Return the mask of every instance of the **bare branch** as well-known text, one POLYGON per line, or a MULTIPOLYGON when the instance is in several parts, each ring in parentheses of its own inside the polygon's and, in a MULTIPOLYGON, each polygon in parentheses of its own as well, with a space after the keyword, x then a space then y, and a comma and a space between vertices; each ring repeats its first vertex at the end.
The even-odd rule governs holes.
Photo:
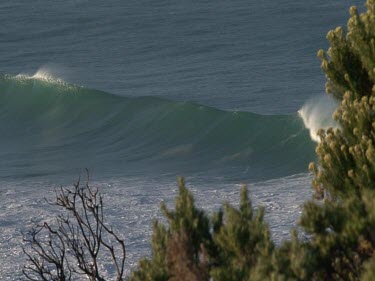
POLYGON ((62 188, 55 190, 55 202, 46 201, 50 204, 63 210, 65 214, 56 216, 56 223, 54 227, 45 222, 44 224, 35 226, 29 231, 24 240, 29 246, 23 249, 29 263, 23 268, 23 273, 27 280, 54 280, 59 281, 72 280, 78 275, 87 277, 91 280, 104 281, 103 273, 100 270, 99 265, 100 258, 106 257, 111 259, 116 271, 116 281, 124 280, 124 271, 126 255, 126 250, 124 240, 109 227, 104 223, 103 200, 97 189, 94 189, 89 186, 89 175, 87 171, 87 181, 85 185, 81 185, 80 179, 73 185, 73 189, 62 188))

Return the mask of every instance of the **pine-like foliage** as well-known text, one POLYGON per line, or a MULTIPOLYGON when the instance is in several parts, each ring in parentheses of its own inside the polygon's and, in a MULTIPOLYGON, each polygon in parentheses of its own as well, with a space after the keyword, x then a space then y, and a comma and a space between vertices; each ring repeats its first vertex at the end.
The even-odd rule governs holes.
POLYGON ((317 54, 322 60, 322 66, 328 81, 326 87, 328 93, 341 100, 341 104, 334 114, 334 118, 341 128, 319 132, 321 141, 316 150, 319 159, 318 164, 310 163, 310 169, 314 174, 313 185, 315 189, 317 198, 323 199, 323 202, 312 201, 305 204, 301 224, 307 233, 311 235, 310 245, 314 267, 309 270, 311 280, 359 280, 363 267, 363 263, 372 256, 375 248, 375 218, 373 214, 375 205, 375 60, 375 0, 368 0, 366 4, 368 10, 360 15, 355 7, 350 8, 350 17, 347 27, 347 31, 340 27, 328 33, 327 38, 330 43, 330 47, 326 53, 321 50, 317 54))
POLYGON ((174 211, 168 210, 164 204, 162 204, 162 211, 167 219, 168 225, 166 226, 156 221, 154 224, 154 229, 152 243, 152 252, 151 259, 145 259, 141 260, 137 268, 131 275, 130 280, 135 281, 164 281, 189 280, 193 281, 204 280, 208 280, 208 252, 212 247, 212 239, 210 231, 210 222, 208 217, 202 210, 198 210, 194 204, 194 200, 192 195, 185 186, 184 179, 179 179, 179 193, 176 199, 175 207, 174 211))
POLYGON ((370 261, 366 263, 364 267, 364 271, 362 275, 361 281, 371 281, 375 280, 375 257, 373 257, 370 261))
POLYGON ((241 193, 239 210, 225 203, 223 216, 220 216, 219 226, 213 237, 215 244, 219 249, 217 257, 213 257, 216 261, 217 266, 211 270, 211 275, 215 281, 221 281, 254 280, 256 276, 264 276, 270 269, 268 264, 274 248, 274 245, 270 237, 268 225, 263 221, 264 213, 264 209, 260 208, 255 212, 248 197, 247 190, 244 186, 241 193))
POLYGON ((166 226, 156 222, 154 226, 154 234, 152 242, 152 253, 151 258, 142 260, 129 279, 133 281, 164 280, 172 281, 245 280, 263 280, 273 270, 269 259, 273 254, 274 245, 270 238, 270 234, 268 226, 263 220, 264 209, 254 211, 245 187, 242 190, 239 210, 227 204, 210 218, 202 211, 195 207, 192 195, 185 186, 184 181, 180 178, 179 187, 179 194, 176 199, 175 210, 172 211, 161 205, 168 222, 166 226))

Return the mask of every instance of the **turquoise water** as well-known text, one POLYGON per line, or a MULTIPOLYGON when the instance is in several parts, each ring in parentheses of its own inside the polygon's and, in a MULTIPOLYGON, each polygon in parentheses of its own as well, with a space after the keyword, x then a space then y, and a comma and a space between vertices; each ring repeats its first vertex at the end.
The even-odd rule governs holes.
POLYGON ((112 95, 108 93, 75 86, 58 80, 44 80, 22 76, 14 77, 0 77, 0 104, 2 135, 0 142, 0 152, 4 160, 0 166, 0 178, 25 177, 64 175, 77 175, 84 166, 101 177, 119 175, 156 175, 165 173, 188 176, 196 173, 207 172, 214 175, 223 174, 232 181, 247 179, 265 179, 288 175, 305 171, 309 160, 313 159, 314 145, 301 119, 297 114, 283 115, 263 115, 241 111, 226 111, 190 102, 179 102, 153 97, 127 97, 112 95))
POLYGON ((33 1, 15 0, 0 3, 0 132, 0 242, 0 280, 19 280, 23 263, 21 256, 22 234, 36 221, 48 219, 54 211, 40 198, 53 196, 54 187, 68 186, 88 168, 92 177, 92 184, 101 188, 110 205, 108 209, 109 221, 125 235, 128 246, 128 272, 138 258, 149 253, 148 243, 152 218, 161 217, 157 210, 161 200, 171 204, 176 193, 176 177, 184 175, 198 199, 198 203, 208 211, 215 209, 224 201, 237 202, 240 183, 249 184, 255 205, 265 205, 275 241, 287 238, 290 228, 296 225, 303 201, 310 198, 308 163, 315 159, 316 128, 333 125, 330 116, 335 104, 324 97, 324 77, 315 54, 319 48, 328 48, 325 36, 328 30, 345 23, 350 5, 362 5, 362 1, 347 1, 319 0, 308 3, 293 0, 271 1, 156 1, 131 1, 109 0, 104 2, 81 0, 52 1, 40 0, 33 1))

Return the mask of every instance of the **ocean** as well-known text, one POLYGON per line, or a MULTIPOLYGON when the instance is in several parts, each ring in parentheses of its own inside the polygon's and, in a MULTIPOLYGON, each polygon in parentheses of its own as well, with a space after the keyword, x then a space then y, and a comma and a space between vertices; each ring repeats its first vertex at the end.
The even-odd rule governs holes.
POLYGON ((209 212, 216 210, 226 201, 237 205, 241 184, 248 185, 254 206, 266 206, 266 218, 276 243, 288 238, 291 229, 297 225, 304 201, 311 198, 311 176, 307 170, 308 163, 315 160, 316 130, 335 125, 330 116, 338 104, 324 94, 325 78, 316 55, 319 48, 327 49, 326 33, 337 26, 346 24, 349 7, 353 5, 363 8, 363 1, 333 0, 299 1, 293 0, 265 1, 154 1, 24 0, 13 0, 0 3, 0 163, 0 280, 20 280, 26 259, 22 252, 23 237, 33 224, 53 219, 56 210, 43 200, 53 198, 55 188, 68 187, 80 177, 84 180, 88 168, 91 186, 98 187, 103 195, 107 221, 125 237, 127 248, 126 268, 129 273, 140 258, 150 254, 149 242, 152 232, 152 219, 163 219, 159 210, 162 201, 172 208, 177 191, 177 177, 183 176, 196 198, 197 205, 209 212))

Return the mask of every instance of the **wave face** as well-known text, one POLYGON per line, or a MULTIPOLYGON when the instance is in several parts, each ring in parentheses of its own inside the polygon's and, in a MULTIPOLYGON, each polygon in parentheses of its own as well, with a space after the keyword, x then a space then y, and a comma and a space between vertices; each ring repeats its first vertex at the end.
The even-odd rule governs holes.
POLYGON ((131 98, 122 97, 73 85, 38 72, 35 76, 1 76, 0 81, 0 156, 3 160, 0 165, 0 177, 27 177, 51 174, 71 173, 85 167, 105 173, 139 174, 154 173, 188 175, 192 173, 215 173, 219 176, 240 178, 263 179, 306 171, 307 163, 314 159, 314 144, 298 115, 260 115, 247 112, 230 112, 187 102, 176 102, 153 97, 131 98))

